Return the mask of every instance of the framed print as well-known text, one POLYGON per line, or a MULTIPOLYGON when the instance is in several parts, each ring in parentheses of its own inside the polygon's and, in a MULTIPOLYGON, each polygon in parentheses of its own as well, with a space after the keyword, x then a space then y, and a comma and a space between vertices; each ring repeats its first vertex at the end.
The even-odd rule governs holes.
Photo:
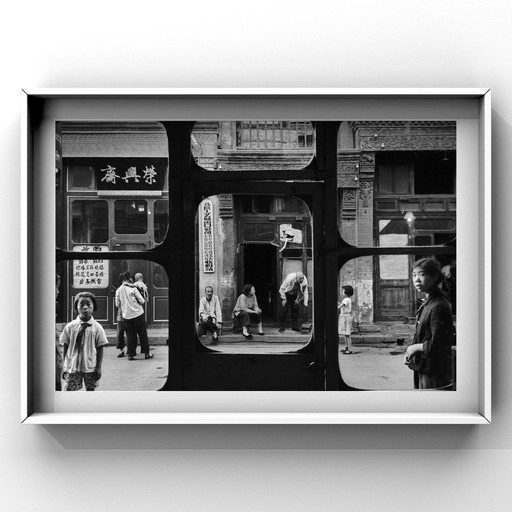
POLYGON ((22 423, 490 423, 490 274, 491 270, 490 91, 486 89, 275 89, 65 90, 23 91, 22 256, 26 272, 22 277, 22 423))

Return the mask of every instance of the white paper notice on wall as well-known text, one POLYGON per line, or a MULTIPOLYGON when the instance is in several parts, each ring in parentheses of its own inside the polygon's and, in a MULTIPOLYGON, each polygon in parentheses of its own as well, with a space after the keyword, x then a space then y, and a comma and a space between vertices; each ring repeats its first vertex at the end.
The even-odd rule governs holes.
POLYGON ((286 248, 289 243, 302 244, 302 230, 293 228, 291 224, 281 224, 279 229, 280 233, 280 240, 282 245, 279 251, 282 252, 286 248))

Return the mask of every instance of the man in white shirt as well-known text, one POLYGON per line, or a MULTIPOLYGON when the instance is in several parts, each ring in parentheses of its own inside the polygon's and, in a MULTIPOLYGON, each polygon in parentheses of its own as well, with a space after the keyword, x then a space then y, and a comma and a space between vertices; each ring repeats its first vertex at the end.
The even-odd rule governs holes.
POLYGON ((306 278, 301 271, 288 274, 279 289, 282 307, 279 313, 279 317, 280 325, 279 332, 284 332, 286 319, 289 309, 291 309, 292 325, 292 330, 300 332, 300 328, 298 324, 299 308, 299 304, 303 301, 305 308, 308 304, 308 283, 306 278))
POLYGON ((137 339, 137 335, 139 336, 141 348, 141 352, 145 354, 145 359, 150 359, 154 356, 150 352, 149 344, 144 317, 144 310, 143 305, 145 301, 136 286, 132 282, 130 272, 124 272, 122 276, 123 282, 116 292, 115 299, 116 307, 121 308, 121 312, 125 325, 127 337, 127 354, 130 361, 134 359, 136 351, 137 339))
POLYGON ((212 333, 214 343, 218 342, 218 332, 222 323, 222 312, 219 297, 213 294, 213 287, 207 286, 205 289, 205 297, 201 298, 199 306, 199 320, 198 333, 200 336, 204 333, 208 332, 212 333))

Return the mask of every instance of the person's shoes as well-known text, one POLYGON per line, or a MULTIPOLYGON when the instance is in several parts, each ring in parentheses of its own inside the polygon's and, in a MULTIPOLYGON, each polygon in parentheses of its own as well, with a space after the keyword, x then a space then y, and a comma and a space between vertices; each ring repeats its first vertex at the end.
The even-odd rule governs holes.
POLYGON ((347 354, 353 354, 353 352, 347 349, 343 350, 342 349, 341 353, 349 355, 347 354))
POLYGON ((282 333, 286 330, 283 328, 279 328, 279 332, 282 333))
POLYGON ((131 361, 135 360, 134 359, 134 356, 128 356, 128 360, 131 361))
POLYGON ((151 359, 155 356, 154 355, 150 353, 146 353, 145 356, 146 361, 147 359, 151 359))
POLYGON ((124 351, 122 351, 116 356, 119 358, 125 357, 125 355, 124 351))
POLYGON ((247 335, 243 333, 242 332, 243 337, 247 340, 252 339, 252 335, 251 334, 247 334, 247 335))
POLYGON ((301 332, 300 328, 292 328, 292 331, 299 332, 300 333, 301 332))
POLYGON ((262 336, 266 334, 263 332, 258 332, 258 335, 262 336))

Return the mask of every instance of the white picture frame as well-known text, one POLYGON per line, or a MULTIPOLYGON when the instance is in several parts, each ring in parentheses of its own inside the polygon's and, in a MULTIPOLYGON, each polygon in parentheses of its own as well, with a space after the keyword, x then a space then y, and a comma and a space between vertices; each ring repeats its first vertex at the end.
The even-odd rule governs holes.
POLYGON ((21 422, 25 424, 415 424, 488 424, 491 419, 491 91, 484 88, 426 89, 394 89, 29 89, 22 91, 21 109, 22 131, 22 163, 20 210, 22 231, 21 320, 21 422), (468 262, 459 266, 459 291, 462 325, 458 333, 458 349, 458 372, 461 384, 454 393, 392 391, 360 393, 357 401, 347 392, 231 392, 211 392, 117 393, 114 407, 112 393, 79 394, 73 407, 63 408, 56 399, 50 367, 54 344, 53 302, 54 280, 54 192, 52 188, 54 124, 57 119, 165 119, 173 120, 262 118, 340 119, 450 119, 458 122, 457 152, 468 173, 457 172, 458 211, 458 253, 468 255, 468 262))

